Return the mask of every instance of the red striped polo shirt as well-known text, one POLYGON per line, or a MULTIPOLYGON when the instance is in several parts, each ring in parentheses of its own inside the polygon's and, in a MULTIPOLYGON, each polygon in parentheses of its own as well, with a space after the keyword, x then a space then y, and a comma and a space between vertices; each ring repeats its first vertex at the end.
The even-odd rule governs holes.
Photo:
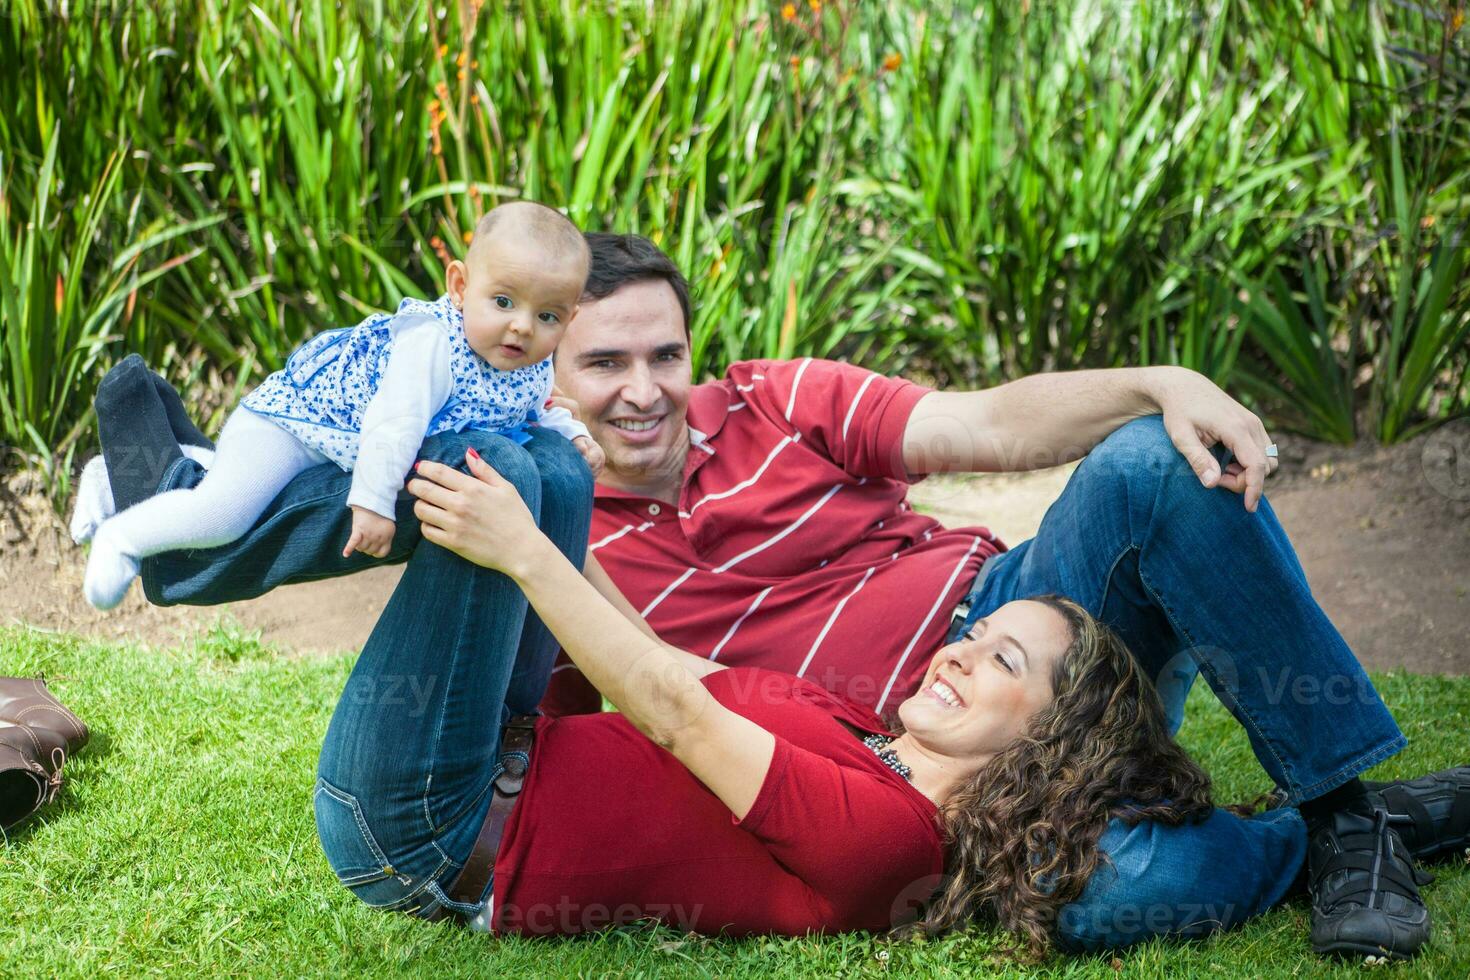
MULTIPOLYGON (((948 529, 909 506, 901 445, 912 409, 930 389, 841 363, 809 358, 796 361, 749 361, 731 365, 723 379, 693 387, 688 405, 689 449, 678 506, 597 485, 589 546, 615 583, 665 641, 730 666, 753 666, 795 674, 884 714, 913 692, 948 629, 953 608, 965 594, 983 561, 1007 547, 984 527, 948 529)), ((599 710, 601 699, 563 653, 542 707, 552 715, 599 710)))

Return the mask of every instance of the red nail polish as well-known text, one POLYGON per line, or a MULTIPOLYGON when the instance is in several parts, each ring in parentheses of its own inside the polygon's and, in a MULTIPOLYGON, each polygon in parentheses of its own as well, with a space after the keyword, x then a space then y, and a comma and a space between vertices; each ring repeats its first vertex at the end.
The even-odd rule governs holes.
POLYGON ((415 462, 413 467, 416 473, 418 471, 421 465, 422 461, 421 460, 415 462))
POLYGON ((480 457, 478 453, 473 447, 467 449, 468 454, 472 457, 478 460, 480 457))

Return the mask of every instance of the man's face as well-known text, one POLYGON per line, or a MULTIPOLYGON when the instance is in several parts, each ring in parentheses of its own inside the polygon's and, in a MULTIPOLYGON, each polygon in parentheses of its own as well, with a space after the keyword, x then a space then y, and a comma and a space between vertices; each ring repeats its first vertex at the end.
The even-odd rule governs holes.
POLYGON ((642 490, 664 478, 679 478, 688 448, 686 414, 691 385, 690 353, 681 309, 672 288, 665 282, 654 280, 632 283, 599 300, 583 300, 574 324, 568 329, 556 355, 557 382, 563 392, 579 403, 583 421, 608 458, 600 483, 621 489, 642 490))

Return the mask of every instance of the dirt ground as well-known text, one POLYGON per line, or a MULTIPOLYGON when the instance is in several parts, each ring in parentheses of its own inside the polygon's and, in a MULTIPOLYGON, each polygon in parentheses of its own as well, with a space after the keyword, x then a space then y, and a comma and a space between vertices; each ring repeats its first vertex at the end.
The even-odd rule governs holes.
MULTIPOLYGON (((1294 544, 1317 599, 1364 663, 1372 669, 1454 674, 1470 672, 1470 419, 1395 447, 1320 445, 1281 435, 1282 466, 1267 484, 1267 496, 1294 544)), ((28 489, 26 478, 12 475, 0 489, 0 621, 165 646, 179 642, 227 617, 292 655, 360 647, 401 573, 401 567, 374 570, 343 579, 292 586, 256 600, 209 608, 152 608, 136 586, 120 608, 104 614, 91 609, 81 596, 83 556, 43 499, 28 489)), ((949 525, 984 524, 1012 544, 1031 536, 1065 483, 1072 466, 1020 474, 971 475, 925 481, 911 495, 916 505, 949 525)))

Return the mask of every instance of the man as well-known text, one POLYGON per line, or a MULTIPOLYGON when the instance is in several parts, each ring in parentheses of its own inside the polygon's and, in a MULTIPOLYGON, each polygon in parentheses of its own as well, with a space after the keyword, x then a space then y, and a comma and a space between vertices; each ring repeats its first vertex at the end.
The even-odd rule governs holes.
MULTIPOLYGON (((1291 547, 1262 492, 1275 452, 1261 421, 1194 371, 1165 367, 1038 375, 980 392, 939 392, 825 360, 734 364, 720 382, 691 384, 688 287, 668 257, 637 236, 588 235, 594 258, 582 309, 557 354, 558 380, 608 457, 597 491, 589 549, 636 609, 666 641, 727 664, 753 664, 800 674, 884 711, 911 694, 931 653, 946 641, 985 627, 987 614, 1013 598, 1054 591, 1075 599, 1118 631, 1155 678, 1176 728, 1190 682, 1198 670, 1243 726, 1288 807, 1245 820, 1220 812, 1202 824, 1173 828, 1115 820, 1099 842, 1111 860, 1058 919, 1058 936, 1074 948, 1120 946, 1154 934, 1198 934, 1243 920, 1292 889, 1306 854, 1313 902, 1312 944, 1321 952, 1413 955, 1428 938, 1428 920, 1409 855, 1436 854, 1466 833, 1470 780, 1465 771, 1386 789, 1362 785, 1356 774, 1402 749, 1405 740, 1345 643, 1313 600, 1291 547), (1031 469, 1085 457, 1033 539, 1008 547, 984 528, 948 529, 911 510, 906 484, 933 472, 1031 469)), ((154 602, 211 603, 252 596, 278 584, 352 571, 376 561, 337 556, 348 476, 325 466, 290 485, 246 539, 206 555, 160 555, 142 572, 154 602)), ((98 396, 99 426, 118 503, 197 478, 198 466, 174 442, 198 442, 172 392, 131 358, 111 374, 98 396)), ((596 710, 598 702, 568 663, 556 668, 544 707, 550 711, 596 710)), ((399 537, 386 561, 402 561, 417 540, 410 508, 400 507, 399 537)))

